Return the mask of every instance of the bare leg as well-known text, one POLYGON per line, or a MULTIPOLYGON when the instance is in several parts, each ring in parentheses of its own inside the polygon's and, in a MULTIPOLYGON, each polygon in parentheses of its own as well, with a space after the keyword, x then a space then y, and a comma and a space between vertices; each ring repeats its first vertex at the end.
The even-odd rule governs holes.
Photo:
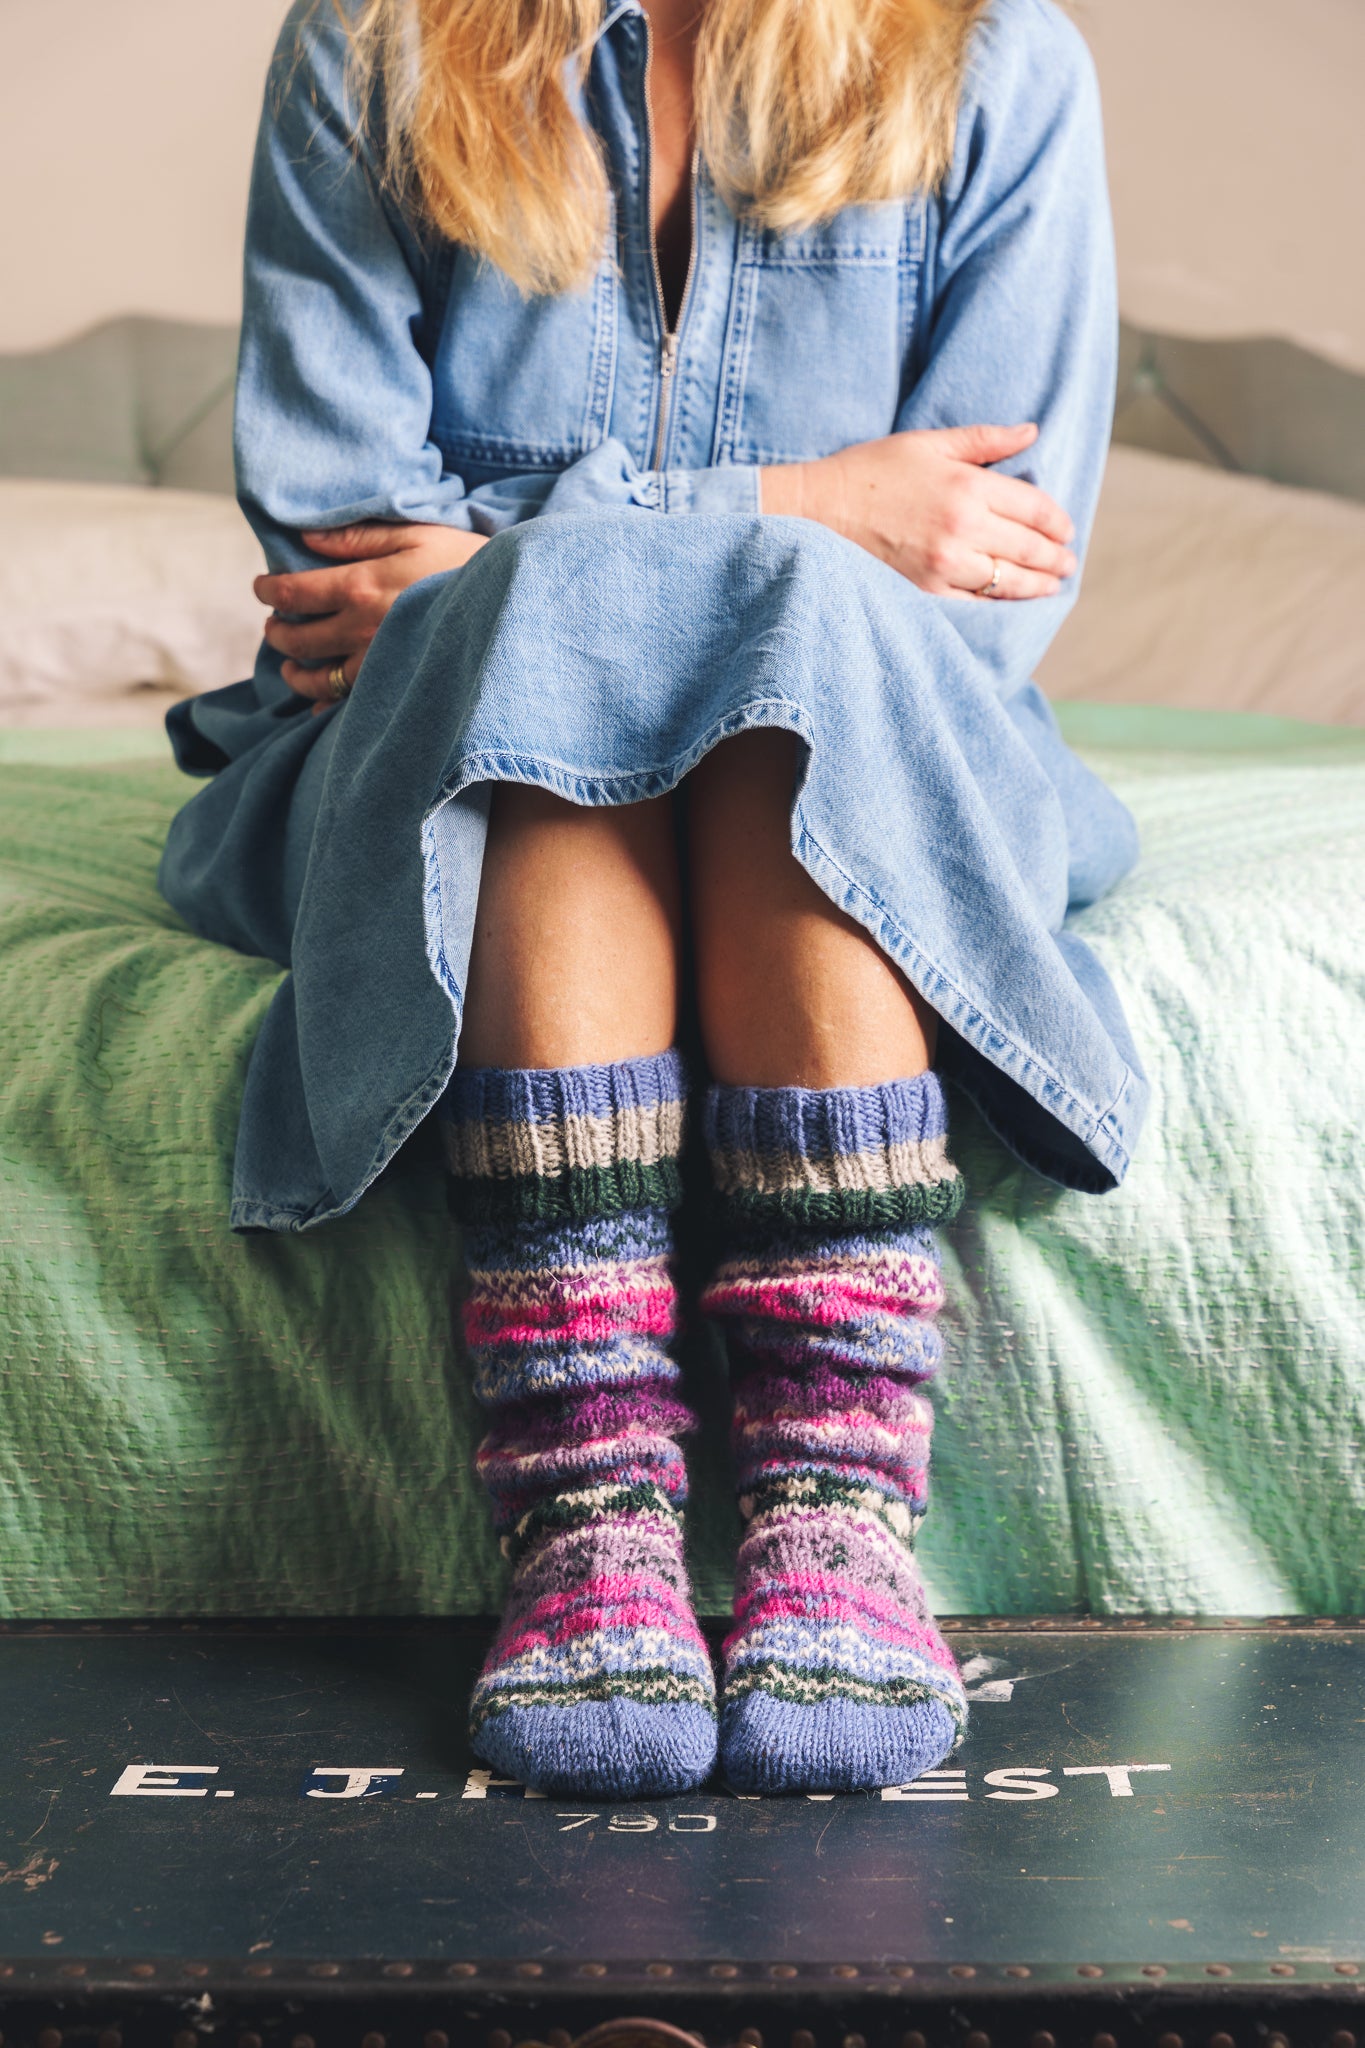
POLYGON ((932 1064, 937 1016, 867 933, 823 894, 790 852, 789 816, 799 743, 786 731, 751 731, 721 744, 705 757, 690 777, 689 859, 693 884, 699 1006, 708 1062, 716 1080, 737 1086, 861 1087, 919 1074, 932 1064))
POLYGON ((581 807, 524 787, 500 786, 494 794, 458 1065, 446 1100, 453 1208, 462 1225, 468 1277, 463 1326, 476 1396, 492 1413, 477 1463, 513 1566, 504 1617, 471 1698, 471 1741, 485 1762, 543 1792, 596 1798, 663 1797, 701 1784, 715 1764, 717 1725, 712 1661, 691 1606, 680 1511, 687 1487, 679 1438, 693 1425, 670 1344, 677 1323, 671 1212, 679 1199, 685 1077, 675 1049, 678 894, 672 805, 658 800, 628 807, 581 807))
POLYGON ((580 807, 537 788, 503 783, 494 792, 472 947, 469 984, 458 1054, 461 1065, 550 1068, 611 1062, 656 1054, 673 1044, 676 1026, 680 906, 671 807, 667 799, 610 807, 580 807))

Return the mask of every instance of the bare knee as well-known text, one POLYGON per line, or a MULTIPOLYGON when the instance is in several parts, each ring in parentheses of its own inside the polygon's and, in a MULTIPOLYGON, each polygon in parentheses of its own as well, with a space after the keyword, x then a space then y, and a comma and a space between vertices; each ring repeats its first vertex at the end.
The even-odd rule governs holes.
POLYGON ((535 787, 501 783, 494 791, 476 915, 459 1057, 463 1064, 545 1067, 600 1063, 660 1052, 676 1035, 679 898, 671 803, 667 798, 623 806, 578 806, 535 787))
POLYGON ((935 1015, 873 939, 820 890, 790 851, 790 811, 798 760, 798 740, 786 731, 747 732, 717 746, 691 776, 688 816, 698 1003, 709 1066, 719 1080, 754 1086, 795 1085, 813 1087, 866 1085, 923 1071, 933 1060, 935 1015))

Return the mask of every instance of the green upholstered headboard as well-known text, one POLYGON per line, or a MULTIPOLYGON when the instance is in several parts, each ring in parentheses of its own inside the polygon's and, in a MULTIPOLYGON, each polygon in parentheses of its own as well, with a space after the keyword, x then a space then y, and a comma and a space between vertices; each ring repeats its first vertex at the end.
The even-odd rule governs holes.
MULTIPOLYGON (((230 493, 232 389, 237 336, 234 328, 128 315, 102 324, 65 343, 30 354, 0 355, 0 475, 77 479, 230 493)), ((1287 342, 1268 338, 1203 341, 1139 331, 1123 326, 1115 436, 1118 442, 1365 500, 1365 378, 1287 342)))

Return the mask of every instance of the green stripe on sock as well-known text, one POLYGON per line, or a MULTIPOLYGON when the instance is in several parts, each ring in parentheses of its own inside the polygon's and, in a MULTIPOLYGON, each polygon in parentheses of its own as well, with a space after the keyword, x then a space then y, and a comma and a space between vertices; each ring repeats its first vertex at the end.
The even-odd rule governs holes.
POLYGON ((851 1189, 830 1191, 791 1190, 780 1193, 732 1192, 720 1197, 727 1220, 742 1232, 767 1230, 775 1226, 849 1229, 884 1229, 919 1223, 944 1223, 955 1218, 966 1194, 962 1175, 954 1175, 937 1182, 908 1184, 888 1190, 851 1189))
POLYGON ((450 1181, 451 1204, 458 1221, 480 1223, 571 1222, 647 1208, 676 1209, 681 1202, 682 1184, 677 1158, 670 1157, 651 1164, 623 1158, 606 1167, 573 1168, 553 1178, 526 1176, 515 1180, 453 1176, 450 1181))

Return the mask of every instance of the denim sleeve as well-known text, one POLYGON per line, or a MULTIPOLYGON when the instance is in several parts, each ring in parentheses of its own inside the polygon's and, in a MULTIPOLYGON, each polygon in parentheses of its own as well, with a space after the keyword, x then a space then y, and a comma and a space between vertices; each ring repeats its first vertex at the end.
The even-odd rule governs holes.
MULTIPOLYGON (((930 212, 920 333, 911 383, 897 416, 898 430, 1036 421, 1039 431, 1033 448, 997 466, 1042 487, 1072 516, 1081 558, 1092 524, 1112 425, 1117 351, 1117 294, 1098 87, 1088 51, 1079 33, 1049 0, 996 0, 978 30, 949 177, 930 212)), ((1025 683, 1076 598, 1076 576, 1054 597, 1002 603, 953 598, 936 599, 1005 697, 1025 683)))
POLYGON ((300 542, 300 531, 370 519, 438 523, 488 534, 547 509, 580 509, 595 504, 674 510, 753 510, 757 502, 757 471, 641 473, 620 443, 606 442, 560 477, 514 477, 467 492, 461 476, 447 472, 431 434, 433 396, 425 256, 418 234, 384 192, 348 90, 345 35, 326 1, 296 0, 276 46, 253 163, 246 232, 243 324, 234 422, 238 497, 273 569, 315 567, 321 561, 300 542))

